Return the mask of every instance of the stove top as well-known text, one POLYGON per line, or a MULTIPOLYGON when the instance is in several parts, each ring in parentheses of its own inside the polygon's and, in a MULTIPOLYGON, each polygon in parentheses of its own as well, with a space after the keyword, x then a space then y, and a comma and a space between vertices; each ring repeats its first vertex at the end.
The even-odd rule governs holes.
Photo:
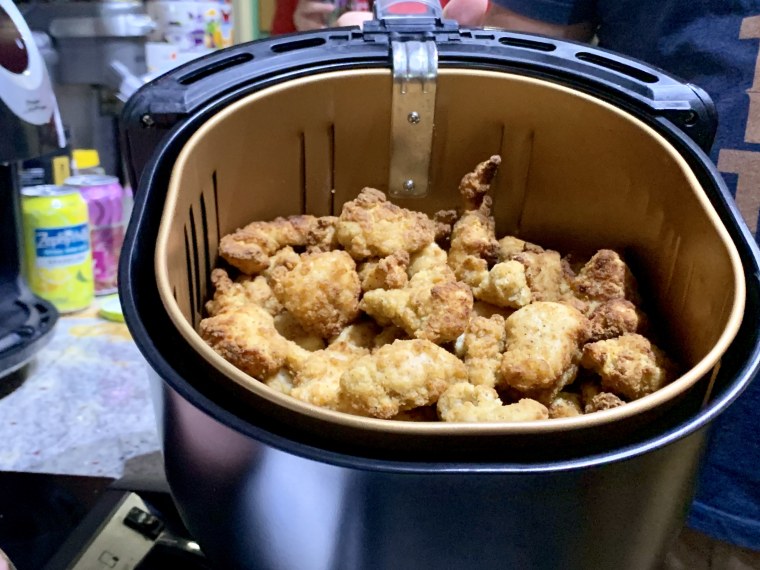
POLYGON ((129 481, 104 478, 23 473, 0 473, 0 547, 19 570, 166 570, 172 562, 187 570, 213 568, 183 525, 164 482, 129 481))

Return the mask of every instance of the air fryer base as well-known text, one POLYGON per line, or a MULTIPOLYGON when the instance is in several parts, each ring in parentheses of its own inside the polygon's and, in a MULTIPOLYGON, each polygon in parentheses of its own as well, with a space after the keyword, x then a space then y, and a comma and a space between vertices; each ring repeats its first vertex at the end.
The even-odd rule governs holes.
POLYGON ((521 471, 507 465, 377 465, 377 469, 332 464, 300 456, 266 445, 222 424, 188 402, 153 373, 154 388, 161 389, 160 411, 163 418, 163 450, 167 479, 184 521, 210 560, 224 568, 293 570, 310 569, 339 570, 440 570, 524 568, 534 570, 644 570, 656 568, 685 522, 705 437, 704 428, 664 448, 621 461, 594 465, 594 457, 565 468, 535 465, 521 471))

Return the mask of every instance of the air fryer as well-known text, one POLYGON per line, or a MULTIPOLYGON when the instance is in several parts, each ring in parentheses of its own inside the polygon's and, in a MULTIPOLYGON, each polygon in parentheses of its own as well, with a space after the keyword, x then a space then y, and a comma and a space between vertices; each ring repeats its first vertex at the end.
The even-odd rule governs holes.
MULTIPOLYGON (((391 506, 402 489, 422 512, 435 511, 407 475, 432 492, 448 493, 451 504, 488 505, 489 498, 515 484, 522 490, 514 512, 492 515, 508 528, 520 516, 533 531, 564 537, 553 550, 529 553, 509 542, 486 545, 486 538, 468 535, 481 567, 549 567, 650 568, 684 518, 707 425, 742 392, 758 368, 760 338, 751 317, 758 310, 758 251, 717 171, 706 155, 717 125, 713 104, 702 90, 634 60, 582 44, 494 30, 463 29, 433 13, 413 18, 383 17, 363 27, 294 34, 230 48, 187 64, 143 87, 128 103, 123 118, 123 142, 136 201, 120 265, 120 289, 127 323, 152 372, 169 482, 185 519, 207 553, 233 567, 255 564, 275 555, 244 532, 259 532, 246 516, 275 515, 276 505, 252 503, 251 485, 285 486, 284 473, 267 471, 268 459, 338 480, 370 481, 391 506), (455 205, 458 179, 476 163, 497 152, 504 160, 493 190, 498 234, 510 233, 557 249, 613 247, 625 248, 640 267, 684 359, 696 370, 687 388, 654 406, 581 427, 551 421, 537 427, 404 425, 314 409, 268 390, 215 356, 194 332, 211 290, 208 275, 217 262, 218 238, 252 220, 299 213, 334 214, 364 186, 378 187, 402 205, 430 213, 455 205), (654 545, 647 554, 631 544, 618 551, 612 529, 621 523, 601 506, 620 484, 630 490, 615 503, 616 512, 631 512, 628 524, 654 545), (547 513, 571 504, 564 516, 538 518, 530 510, 531 498, 558 493, 547 513), (666 464, 673 493, 656 509, 644 508, 645 497, 662 483, 666 464), (593 528, 606 528, 593 553, 593 528), (218 492, 215 507, 202 490, 218 492), (574 540, 587 556, 570 551, 574 540), (243 535, 228 535, 239 524, 243 535)), ((466 508, 408 530, 440 546, 441 567, 456 567, 457 554, 447 547, 446 534, 478 523, 478 508, 466 508)), ((364 495, 347 508, 350 491, 334 483, 343 502, 333 508, 373 528, 364 495)), ((391 530, 381 525, 378 536, 351 534, 338 549, 367 553, 391 530)), ((319 560, 325 568, 351 568, 346 558, 319 560)), ((389 557, 405 552, 383 543, 389 557)), ((398 567, 421 567, 414 556, 398 567)))

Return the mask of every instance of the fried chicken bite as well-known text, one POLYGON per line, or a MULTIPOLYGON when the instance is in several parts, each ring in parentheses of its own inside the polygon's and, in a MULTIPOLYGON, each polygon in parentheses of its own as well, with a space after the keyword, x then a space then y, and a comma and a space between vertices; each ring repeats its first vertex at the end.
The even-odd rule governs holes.
POLYGON ((220 256, 233 266, 248 275, 258 274, 269 266, 269 257, 285 246, 307 246, 322 250, 328 247, 333 240, 334 228, 338 218, 332 217, 317 218, 309 215, 279 217, 269 222, 255 221, 220 239, 219 250, 220 256))
POLYGON ((200 334, 207 344, 230 363, 252 376, 261 379, 273 375, 284 366, 293 364, 303 359, 308 352, 280 335, 274 325, 274 317, 259 305, 247 304, 228 308, 213 316, 202 320, 199 325, 200 334))
POLYGON ((399 340, 379 348, 370 355, 363 356, 353 363, 340 377, 341 396, 357 411, 378 418, 391 418, 403 411, 434 404, 450 384, 467 381, 467 371, 465 365, 455 356, 428 340, 399 340))
POLYGON ((410 256, 410 262, 407 268, 407 273, 409 278, 423 271, 428 271, 429 275, 438 274, 443 279, 455 279, 452 272, 448 266, 448 259, 447 252, 435 243, 432 243, 410 256))
POLYGON ((617 252, 607 249, 601 249, 585 264, 571 283, 572 288, 576 296, 589 304, 589 311, 593 311, 600 304, 617 299, 625 299, 638 306, 640 302, 636 281, 630 269, 617 252))
POLYGON ((641 333, 645 331, 647 323, 647 318, 634 304, 625 299, 614 299, 601 304, 590 314, 591 328, 590 342, 609 339, 628 333, 641 333))
POLYGON ((336 335, 359 315, 359 297, 361 293, 361 287, 354 260, 345 251, 332 251, 328 252, 306 253, 299 255, 299 262, 291 269, 280 265, 271 271, 270 280, 274 292, 277 298, 290 313, 295 317, 305 330, 326 338, 336 335))
POLYGON ((473 171, 464 175, 459 184, 459 191, 463 201, 464 210, 475 210, 479 209, 490 189, 490 185, 495 177, 501 162, 501 157, 498 155, 493 155, 487 160, 478 164, 473 171))
POLYGON ((505 321, 502 316, 496 314, 489 318, 475 316, 471 317, 470 321, 463 335, 456 340, 455 353, 463 360, 468 372, 469 382, 474 385, 482 385, 494 388, 498 383, 498 375, 506 340, 505 321))
POLYGON ((410 262, 410 256, 408 252, 404 251, 398 251, 386 257, 376 260, 371 260, 360 264, 358 272, 361 282, 362 289, 364 292, 376 289, 398 289, 404 287, 408 282, 407 268, 410 262))
POLYGON ((652 393, 670 382, 675 376, 676 367, 661 350, 641 335, 628 333, 615 338, 587 344, 583 349, 581 365, 597 373, 601 378, 601 385, 603 389, 629 399, 637 399, 652 393))
POLYGON ((577 394, 561 391, 548 406, 548 410, 549 418, 564 418, 575 417, 584 414, 580 396, 577 394))
POLYGON ((355 260, 362 260, 372 257, 385 257, 400 251, 413 253, 433 242, 436 234, 436 224, 423 213, 411 211, 389 202, 383 192, 372 188, 364 188, 355 200, 345 203, 338 221, 336 235, 338 241, 355 260))
POLYGON ((494 262, 498 255, 498 243, 495 236, 495 222, 491 214, 491 206, 492 202, 490 196, 484 196, 479 209, 465 211, 454 225, 451 234, 451 243, 448 253, 448 263, 458 279, 470 284, 467 277, 474 273, 478 275, 488 271, 489 264, 494 262))
POLYGON ((438 399, 437 408, 440 419, 447 422, 508 422, 531 421, 549 418, 549 412, 544 405, 532 399, 524 398, 513 404, 503 404, 496 390, 483 384, 477 386, 464 382, 451 385, 438 399))
POLYGON ((479 262, 483 261, 471 257, 465 260, 462 266, 463 281, 471 286, 474 298, 500 307, 517 309, 528 304, 534 299, 527 279, 528 275, 525 266, 516 260, 512 260, 498 263, 488 270, 479 262), (472 271, 467 270, 472 267, 472 271))
POLYGON ((550 302, 536 302, 516 311, 506 321, 506 350, 503 356, 500 370, 504 384, 521 392, 535 397, 543 403, 550 403, 560 390, 575 379, 581 354, 581 347, 588 337, 590 325, 588 319, 575 309, 565 304, 550 302))
POLYGON ((540 252, 532 251, 524 251, 513 256, 512 260, 520 263, 524 268, 525 279, 530 293, 531 301, 560 301, 562 297, 562 287, 564 279, 564 274, 560 254, 552 250, 545 250, 540 252))
POLYGON ((540 247, 520 239, 514 236, 507 235, 498 240, 498 248, 497 259, 501 262, 513 259, 515 255, 519 254, 527 250, 530 251, 542 252, 543 248, 540 247))
POLYGON ((622 406, 626 403, 613 393, 607 392, 600 392, 589 399, 588 403, 585 404, 584 409, 584 413, 588 414, 600 411, 611 409, 622 406))
POLYGON ((341 394, 340 378, 360 357, 368 355, 370 351, 366 348, 359 347, 344 341, 337 341, 330 345, 327 349, 314 352, 300 364, 293 380, 293 386, 289 394, 296 399, 329 409, 348 412, 353 411, 343 401, 341 394))
POLYGON ((386 290, 378 289, 366 292, 359 307, 383 326, 392 324, 401 328, 411 337, 428 340, 435 343, 443 343, 455 340, 466 328, 473 305, 473 300, 470 288, 464 284, 455 281, 452 274, 440 273, 435 268, 418 272, 410 280, 406 287, 400 289, 386 290))
POLYGON ((272 316, 280 313, 283 309, 264 277, 258 276, 254 278, 246 275, 241 276, 233 282, 226 270, 218 268, 212 270, 210 278, 215 290, 213 299, 207 302, 205 307, 208 315, 213 316, 221 312, 226 308, 240 306, 248 304, 255 304, 265 308, 272 316))

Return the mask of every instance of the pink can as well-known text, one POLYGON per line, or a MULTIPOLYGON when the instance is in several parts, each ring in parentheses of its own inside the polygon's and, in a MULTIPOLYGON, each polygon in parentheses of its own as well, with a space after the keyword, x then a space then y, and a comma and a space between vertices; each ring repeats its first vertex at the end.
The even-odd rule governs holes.
POLYGON ((124 214, 123 209, 124 191, 116 177, 92 174, 69 177, 64 185, 78 189, 87 204, 91 231, 91 241, 95 290, 95 295, 103 295, 116 292, 119 257, 124 235, 124 214))

